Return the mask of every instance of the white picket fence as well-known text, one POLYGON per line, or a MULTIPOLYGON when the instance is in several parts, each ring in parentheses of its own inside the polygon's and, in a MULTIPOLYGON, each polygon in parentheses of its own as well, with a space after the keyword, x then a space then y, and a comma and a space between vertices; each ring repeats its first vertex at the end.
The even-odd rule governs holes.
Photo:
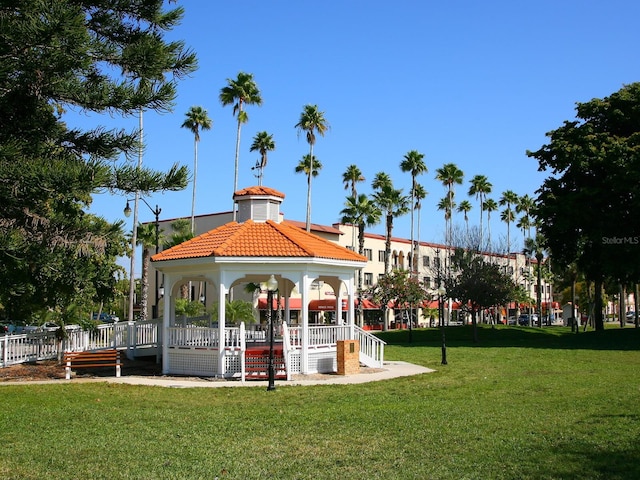
POLYGON ((56 337, 55 332, 36 332, 16 335, 12 334, 0 336, 0 368, 16 364, 58 358, 65 351, 82 351, 112 348, 124 349, 129 357, 134 357, 144 349, 147 354, 158 346, 160 330, 156 321, 145 321, 141 322, 124 322, 112 324, 102 324, 91 330, 69 331, 66 339, 59 341, 56 337))

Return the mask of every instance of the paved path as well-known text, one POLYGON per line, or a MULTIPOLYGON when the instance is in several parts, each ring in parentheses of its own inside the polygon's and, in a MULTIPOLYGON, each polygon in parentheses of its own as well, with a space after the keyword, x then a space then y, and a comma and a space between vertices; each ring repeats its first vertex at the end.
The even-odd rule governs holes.
MULTIPOLYGON (((174 388, 231 387, 259 387, 266 388, 267 380, 254 380, 243 382, 239 380, 231 380, 197 377, 185 377, 130 375, 118 377, 81 378, 29 381, 14 381, 0 382, 0 387, 5 385, 45 384, 104 382, 136 385, 157 386, 174 388)), ((362 373, 351 375, 323 374, 307 375, 297 375, 290 381, 276 380, 276 386, 316 385, 359 384, 433 372, 434 370, 418 365, 397 361, 384 362, 383 368, 375 369, 363 369, 362 373)))
MULTIPOLYGON (((383 368, 373 370, 369 372, 351 375, 339 375, 335 374, 319 375, 298 375, 291 381, 276 380, 276 386, 315 385, 344 384, 357 384, 428 373, 435 371, 425 367, 404 362, 385 362, 383 368)), ((178 388, 205 387, 266 387, 268 381, 262 380, 254 380, 242 382, 239 380, 235 380, 169 377, 135 376, 121 376, 120 378, 112 377, 101 378, 100 381, 106 381, 110 383, 118 383, 138 385, 159 386, 178 388)))

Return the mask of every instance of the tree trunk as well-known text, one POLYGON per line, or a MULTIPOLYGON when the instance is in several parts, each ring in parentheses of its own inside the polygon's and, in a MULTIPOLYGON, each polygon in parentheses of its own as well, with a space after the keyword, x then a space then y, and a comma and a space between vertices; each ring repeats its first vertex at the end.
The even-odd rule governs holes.
POLYGON ((594 282, 595 289, 594 300, 594 314, 595 330, 600 331, 604 330, 604 326, 602 309, 603 305, 602 290, 603 282, 601 278, 597 278, 594 282))

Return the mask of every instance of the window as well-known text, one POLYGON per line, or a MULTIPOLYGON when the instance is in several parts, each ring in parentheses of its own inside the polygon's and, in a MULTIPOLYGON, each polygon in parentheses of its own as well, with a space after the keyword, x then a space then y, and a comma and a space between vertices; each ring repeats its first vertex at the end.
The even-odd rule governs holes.
POLYGON ((373 273, 366 273, 365 271, 364 276, 364 285, 369 286, 371 286, 373 283, 373 273))
POLYGON ((385 274, 384 273, 380 273, 379 275, 378 273, 378 281, 383 278, 385 274))
POLYGON ((440 259, 440 257, 435 257, 434 260, 434 267, 436 268, 440 268, 441 264, 440 259))
POLYGON ((370 262, 372 259, 372 250, 367 248, 365 248, 363 252, 364 253, 364 257, 365 255, 370 262))
POLYGON ((353 246, 349 245, 346 246, 346 247, 348 250, 355 251, 355 248, 353 246))
POLYGON ((423 267, 430 267, 430 257, 426 256, 423 256, 423 267))
POLYGON ((385 262, 385 256, 386 258, 385 251, 383 250, 379 250, 378 255, 378 261, 381 262, 385 262))
POLYGON ((431 282, 431 278, 429 277, 423 277, 423 283, 426 288, 432 288, 431 282))

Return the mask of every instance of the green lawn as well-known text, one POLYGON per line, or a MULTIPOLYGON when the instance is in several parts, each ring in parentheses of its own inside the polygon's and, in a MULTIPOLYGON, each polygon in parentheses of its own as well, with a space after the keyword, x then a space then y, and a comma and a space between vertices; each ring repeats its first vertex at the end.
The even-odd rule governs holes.
POLYGON ((261 388, 213 388, 173 389, 110 384, 0 385, 0 478, 7 479, 502 479, 640 479, 640 330, 630 328, 573 334, 564 328, 481 328, 479 344, 473 345, 468 327, 453 327, 447 330, 448 366, 440 367, 440 334, 438 330, 414 330, 412 344, 406 343, 408 332, 384 332, 387 360, 403 360, 437 369, 436 373, 358 385, 283 386, 280 382, 275 393, 261 388))

